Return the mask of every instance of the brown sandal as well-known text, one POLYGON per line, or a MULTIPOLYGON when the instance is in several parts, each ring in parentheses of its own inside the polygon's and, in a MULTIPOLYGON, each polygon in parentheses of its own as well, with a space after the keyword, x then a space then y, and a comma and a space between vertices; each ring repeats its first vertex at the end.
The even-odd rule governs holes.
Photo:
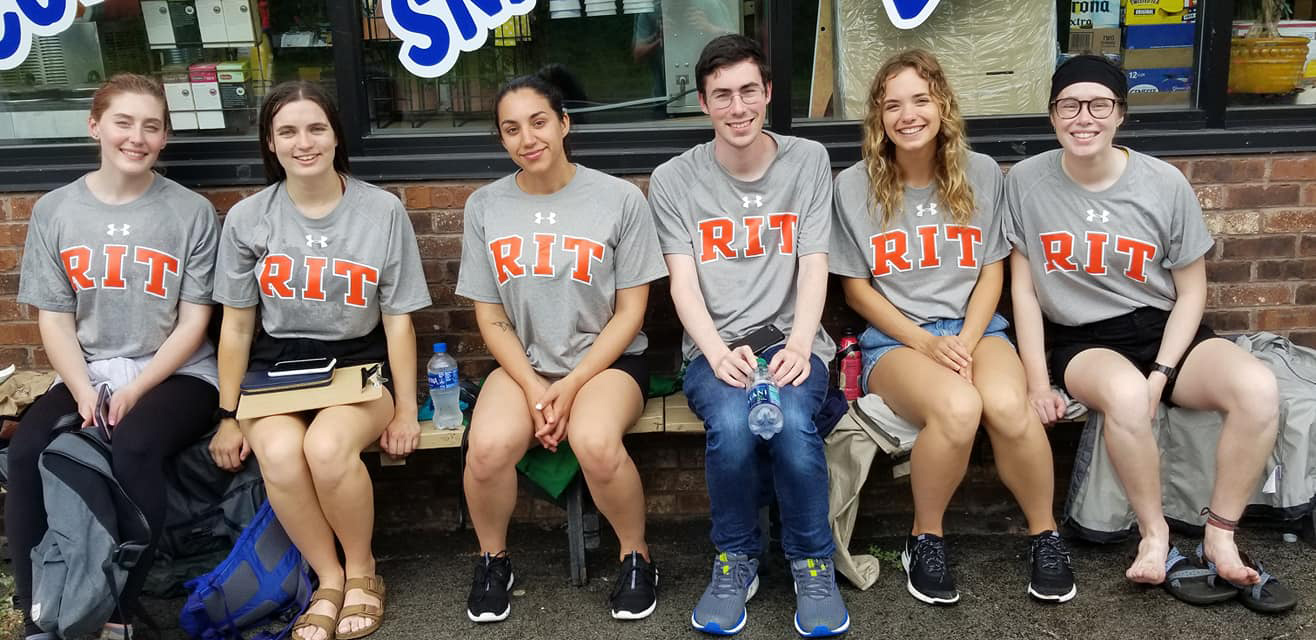
MULTIPOLYGON (((338 618, 320 614, 303 613, 296 620, 289 636, 295 640, 300 637, 297 631, 307 628, 314 628, 325 632, 328 639, 334 638, 338 618)), ((320 601, 327 601, 334 605, 335 609, 341 610, 344 597, 344 591, 330 588, 321 588, 313 592, 307 610, 320 601)))
POLYGON ((382 575, 351 578, 346 581, 345 592, 357 589, 378 600, 379 605, 361 604, 349 605, 341 609, 338 618, 339 624, 344 619, 350 617, 363 617, 372 623, 352 633, 337 633, 335 637, 339 640, 354 640, 374 633, 381 626, 386 590, 382 575))

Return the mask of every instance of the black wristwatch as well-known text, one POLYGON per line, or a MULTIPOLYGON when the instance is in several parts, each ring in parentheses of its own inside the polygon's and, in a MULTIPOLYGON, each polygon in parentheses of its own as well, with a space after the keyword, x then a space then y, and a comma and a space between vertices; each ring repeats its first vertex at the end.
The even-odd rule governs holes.
POLYGON ((236 419, 236 410, 228 410, 218 406, 213 413, 213 422, 217 424, 226 419, 236 419))
POLYGON ((1172 380, 1175 376, 1177 372, 1177 368, 1164 365, 1158 362, 1154 362, 1151 369, 1155 372, 1159 372, 1165 375, 1168 380, 1172 380))

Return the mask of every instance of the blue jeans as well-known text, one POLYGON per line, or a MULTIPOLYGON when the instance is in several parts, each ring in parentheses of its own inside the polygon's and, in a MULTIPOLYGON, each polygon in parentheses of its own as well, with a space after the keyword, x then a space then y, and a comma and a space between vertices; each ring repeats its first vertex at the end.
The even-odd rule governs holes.
MULTIPOLYGON (((877 361, 889 351, 907 346, 870 325, 858 338, 861 351, 862 369, 861 378, 863 391, 867 394, 869 377, 877 361)), ((964 319, 942 319, 920 325, 923 329, 936 336, 958 335, 964 324, 964 319)), ((1010 342, 1008 335, 1004 331, 1010 323, 998 313, 994 313, 982 337, 993 336, 998 337, 1010 342)))
MULTIPOLYGON (((747 390, 730 386, 715 376, 705 356, 698 356, 687 365, 683 386, 692 410, 704 421, 706 432, 706 483, 709 491, 713 542, 718 550, 755 556, 762 554, 758 513, 760 502, 760 451, 765 451, 771 463, 771 474, 782 521, 782 545, 788 560, 831 557, 834 547, 828 519, 828 471, 821 440, 813 420, 827 393, 827 366, 815 355, 811 357, 811 373, 800 386, 783 386, 780 396, 784 420, 783 430, 767 441, 749 432, 747 390)), ((782 347, 775 347, 762 354, 768 360, 782 347)))

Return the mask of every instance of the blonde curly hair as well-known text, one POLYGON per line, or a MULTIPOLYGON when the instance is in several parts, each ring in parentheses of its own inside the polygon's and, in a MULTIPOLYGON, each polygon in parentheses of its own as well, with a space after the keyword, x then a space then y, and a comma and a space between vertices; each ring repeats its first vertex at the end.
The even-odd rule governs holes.
POLYGON ((951 218, 957 224, 967 223, 973 216, 975 208, 974 194, 965 172, 969 154, 964 121, 955 96, 936 57, 927 51, 913 49, 891 56, 876 73, 870 89, 866 116, 863 122, 862 156, 865 162, 870 184, 870 205, 880 205, 882 209, 881 224, 886 227, 894 213, 903 208, 904 179, 895 157, 895 145, 887 136, 883 123, 882 103, 885 97, 887 81, 904 70, 911 69, 928 82, 930 95, 940 114, 940 128, 936 140, 935 182, 939 199, 951 212, 951 218))

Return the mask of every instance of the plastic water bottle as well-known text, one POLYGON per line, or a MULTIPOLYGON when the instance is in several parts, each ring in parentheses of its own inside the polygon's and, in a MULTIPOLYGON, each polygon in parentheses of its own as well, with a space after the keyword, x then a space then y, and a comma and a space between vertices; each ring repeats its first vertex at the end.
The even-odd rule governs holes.
POLYGON ((780 393, 769 372, 767 361, 758 357, 754 380, 748 394, 749 428, 752 433, 766 440, 771 438, 783 429, 783 416, 780 406, 780 393))
POLYGON ((459 391, 458 368, 456 361, 448 355, 446 343, 440 342, 433 345, 434 354, 427 364, 427 376, 430 396, 433 407, 433 423, 437 429, 457 429, 462 427, 462 415, 459 405, 459 391))

